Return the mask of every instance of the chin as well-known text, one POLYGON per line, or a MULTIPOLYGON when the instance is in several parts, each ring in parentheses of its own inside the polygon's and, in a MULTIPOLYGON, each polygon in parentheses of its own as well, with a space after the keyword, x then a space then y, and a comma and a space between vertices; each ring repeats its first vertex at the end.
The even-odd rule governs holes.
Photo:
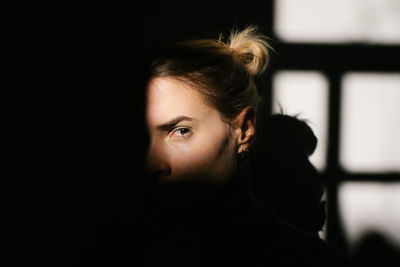
POLYGON ((176 184, 197 185, 217 185, 222 183, 223 179, 221 179, 221 176, 214 175, 209 173, 202 174, 196 173, 189 173, 185 174, 177 175, 172 175, 161 177, 159 180, 160 183, 165 184, 176 184))

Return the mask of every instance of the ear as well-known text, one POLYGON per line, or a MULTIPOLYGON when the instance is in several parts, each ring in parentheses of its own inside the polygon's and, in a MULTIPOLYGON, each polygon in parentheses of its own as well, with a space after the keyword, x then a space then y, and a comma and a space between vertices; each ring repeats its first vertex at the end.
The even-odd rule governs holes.
POLYGON ((239 154, 249 149, 251 144, 255 137, 256 131, 256 113, 253 107, 248 106, 241 111, 237 116, 234 121, 235 132, 237 133, 237 151, 239 154))

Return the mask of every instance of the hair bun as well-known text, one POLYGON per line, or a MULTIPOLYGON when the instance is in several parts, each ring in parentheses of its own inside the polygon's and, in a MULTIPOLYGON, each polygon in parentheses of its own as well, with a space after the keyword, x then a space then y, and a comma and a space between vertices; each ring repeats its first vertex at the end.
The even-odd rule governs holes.
POLYGON ((241 64, 246 68, 250 75, 255 76, 259 75, 264 72, 269 62, 269 52, 272 48, 267 41, 267 37, 260 33, 256 26, 247 26, 244 30, 240 31, 236 30, 231 31, 229 39, 227 45, 231 51, 233 56, 235 60, 241 64))

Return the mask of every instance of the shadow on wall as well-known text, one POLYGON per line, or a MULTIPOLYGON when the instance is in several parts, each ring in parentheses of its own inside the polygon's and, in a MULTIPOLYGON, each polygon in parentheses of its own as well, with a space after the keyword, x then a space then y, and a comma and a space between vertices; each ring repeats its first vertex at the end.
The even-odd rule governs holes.
POLYGON ((257 197, 269 204, 278 215, 300 228, 318 237, 318 232, 322 230, 326 219, 325 202, 322 198, 324 192, 321 175, 310 161, 309 157, 315 150, 318 141, 312 130, 306 122, 294 116, 283 114, 272 114, 257 122, 257 126, 258 136, 252 150, 251 156, 252 168, 252 176, 251 181, 252 189, 257 197))
POLYGON ((375 232, 370 232, 363 237, 354 248, 351 254, 351 257, 356 264, 360 267, 370 267, 374 266, 387 267, 396 267, 400 266, 400 247, 397 247, 383 236, 379 233, 375 232))

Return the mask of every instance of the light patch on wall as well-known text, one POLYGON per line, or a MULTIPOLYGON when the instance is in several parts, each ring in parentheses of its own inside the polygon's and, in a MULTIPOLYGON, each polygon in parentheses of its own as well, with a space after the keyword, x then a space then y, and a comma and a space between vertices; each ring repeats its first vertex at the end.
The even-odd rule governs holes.
POLYGON ((281 108, 284 113, 290 115, 295 115, 299 114, 298 118, 307 120, 309 125, 318 139, 318 143, 315 152, 311 155, 310 160, 315 166, 320 171, 324 170, 326 165, 327 138, 328 102, 328 82, 326 78, 322 73, 315 71, 278 71, 273 77, 272 103, 273 113, 280 112, 281 108))
POLYGON ((400 73, 391 74, 369 73, 349 73, 343 76, 342 87, 342 100, 339 162, 345 170, 352 172, 395 172, 400 171, 400 87, 400 73))
POLYGON ((400 248, 400 182, 393 183, 363 182, 345 182, 339 187, 338 196, 339 209, 345 233, 352 250, 368 233, 377 233, 387 240, 391 244, 400 248))
POLYGON ((400 43, 400 1, 396 0, 334 0, 280 0, 275 2, 275 13, 274 30, 277 36, 284 41, 289 42, 333 43, 342 43, 357 42, 387 44, 396 44, 400 43))

